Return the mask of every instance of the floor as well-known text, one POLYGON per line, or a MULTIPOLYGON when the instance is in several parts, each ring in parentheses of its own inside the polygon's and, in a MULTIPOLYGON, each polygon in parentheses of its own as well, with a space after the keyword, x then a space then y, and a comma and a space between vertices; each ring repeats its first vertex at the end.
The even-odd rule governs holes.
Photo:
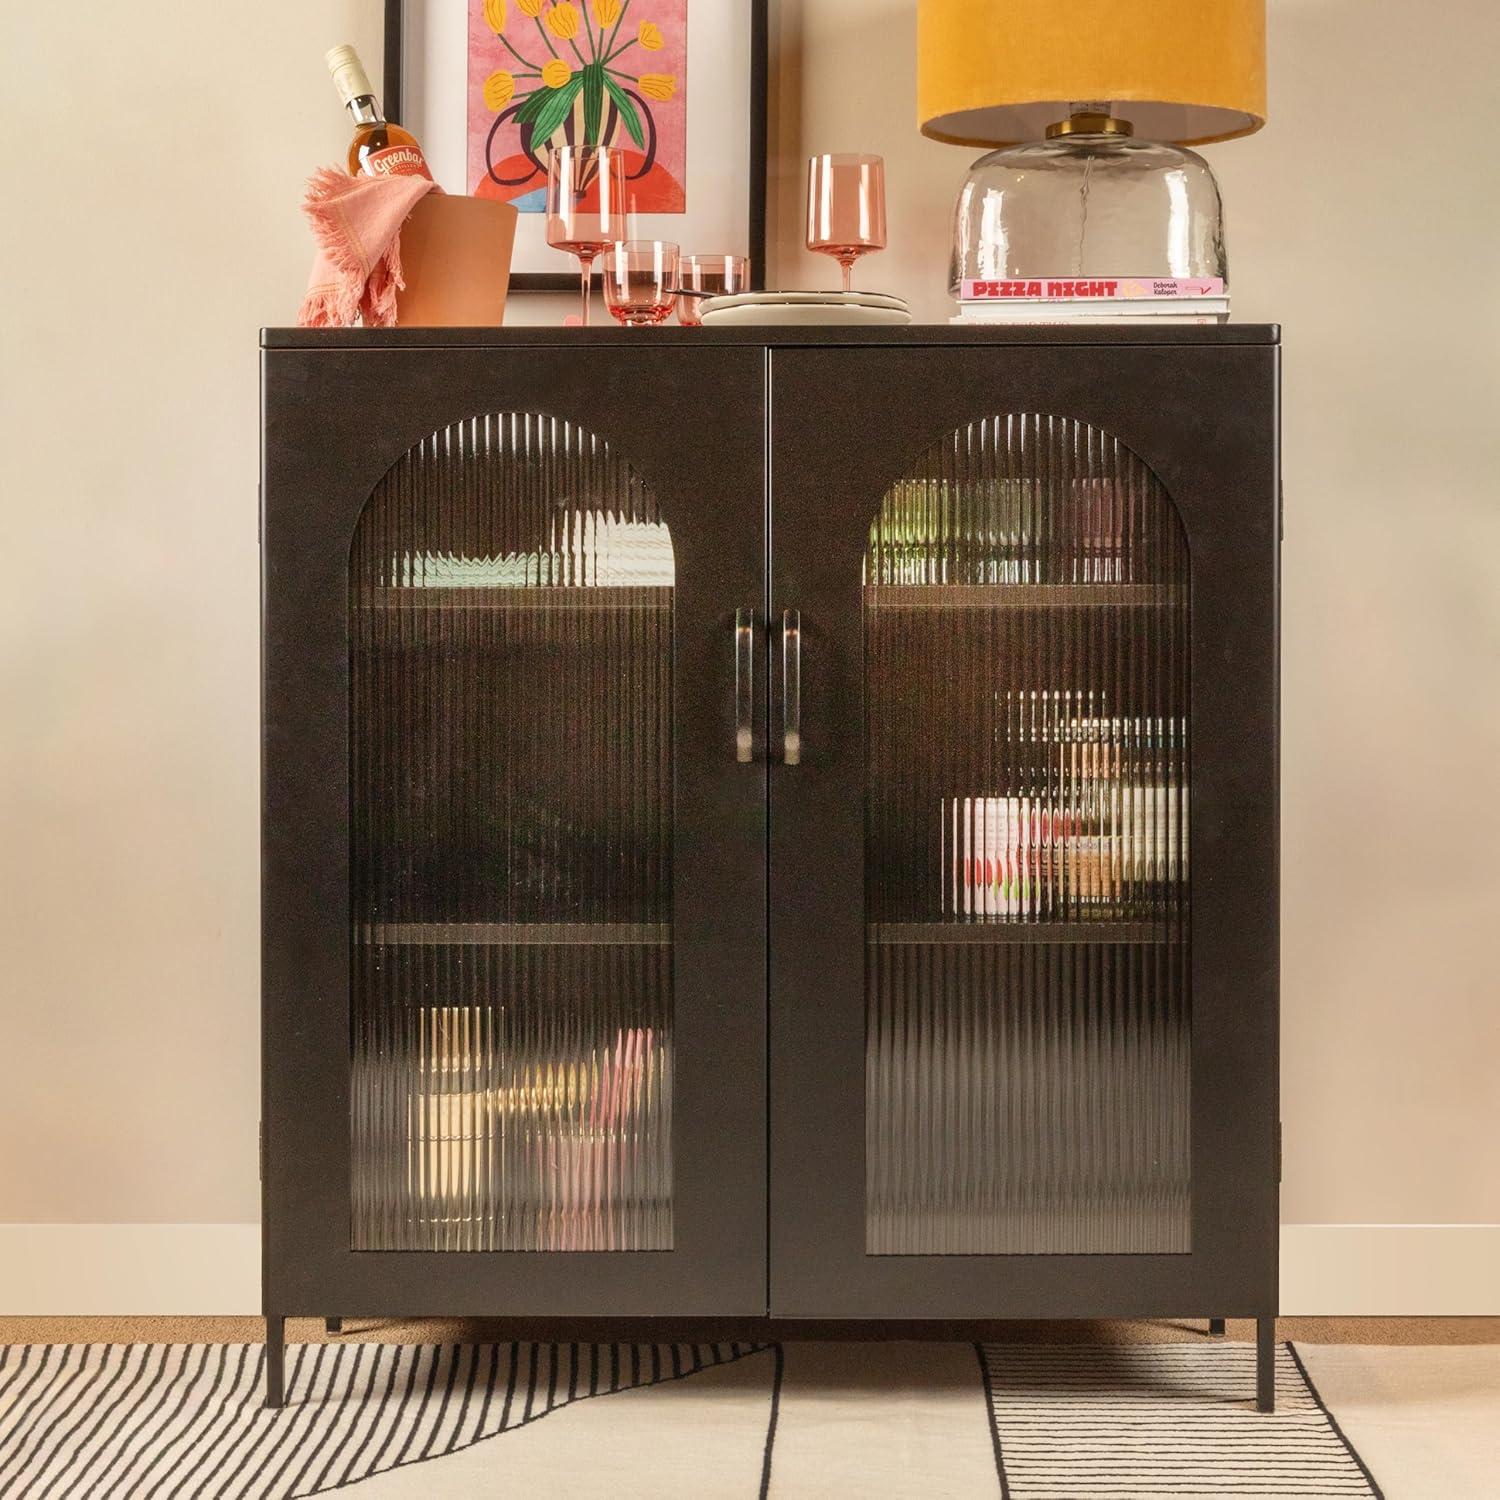
MULTIPOLYGON (((249 1317, 152 1318, 128 1317, 0 1317, 0 1343, 91 1342, 234 1343, 257 1341, 263 1337, 263 1321, 249 1317)), ((322 1319, 288 1319, 286 1334, 288 1343, 356 1340, 387 1343, 464 1343, 529 1338, 556 1339, 598 1337, 597 1328, 564 1320, 532 1321, 461 1319, 352 1319, 346 1321, 342 1335, 327 1335, 322 1319)), ((887 1335, 893 1339, 950 1339, 985 1342, 1130 1344, 1197 1340, 1205 1336, 1204 1320, 1028 1322, 954 1325, 894 1325, 887 1335)), ((1278 1319, 1277 1337, 1297 1343, 1383 1345, 1500 1345, 1500 1317, 1388 1318, 1298 1318, 1278 1319)), ((726 1322, 692 1334, 696 1338, 765 1339, 765 1325, 726 1322)), ((836 1324, 803 1323, 796 1334, 805 1339, 840 1340, 847 1332, 836 1324)), ((1227 1338, 1254 1342, 1254 1321, 1229 1319, 1227 1338)), ((650 1332, 622 1336, 671 1338, 673 1325, 659 1324, 650 1332)), ((770 1336, 792 1337, 784 1327, 770 1336)))
POLYGON ((859 1341, 802 1326, 797 1340, 727 1346, 678 1378, 678 1354, 629 1332, 641 1369, 625 1371, 627 1344, 605 1384, 581 1327, 467 1320, 350 1320, 343 1334, 329 1337, 320 1319, 288 1323, 294 1369, 292 1400, 281 1414, 261 1410, 256 1319, 0 1319, 0 1344, 63 1345, 49 1371, 39 1349, 0 1351, 0 1373, 49 1419, 8 1424, 21 1447, 0 1445, 0 1494, 49 1495, 47 1463, 88 1469, 91 1494, 174 1495, 177 1479, 201 1462, 234 1500, 285 1500, 351 1486, 372 1500, 498 1500, 531 1490, 559 1495, 761 1496, 761 1500, 899 1500, 998 1495, 1024 1500, 1137 1497, 1359 1495, 1395 1500, 1500 1500, 1500 1319, 1282 1319, 1277 1417, 1259 1418, 1253 1408, 1253 1323, 1230 1320, 1227 1340, 1210 1338, 1202 1321, 1096 1322, 903 1328, 899 1338, 859 1341), (112 1423, 88 1457, 44 1456, 68 1403, 87 1412, 130 1373, 154 1394, 130 1441, 108 1444, 112 1423), (368 1410, 380 1461, 344 1476, 325 1460, 365 1418, 368 1410), (488 1428, 469 1418, 477 1371, 496 1396, 488 1428), (220 1377, 226 1357, 245 1378, 219 1390, 220 1377), (371 1407, 366 1379, 388 1393, 371 1407))

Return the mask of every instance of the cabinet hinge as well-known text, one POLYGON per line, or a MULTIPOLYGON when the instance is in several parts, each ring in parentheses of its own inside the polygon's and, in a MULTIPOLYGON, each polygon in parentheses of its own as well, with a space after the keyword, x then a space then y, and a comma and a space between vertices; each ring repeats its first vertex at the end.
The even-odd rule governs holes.
POLYGON ((1285 496, 1284 481, 1278 481, 1278 526, 1279 540, 1285 542, 1285 496))
POLYGON ((1282 1123, 1278 1120, 1275 1133, 1275 1154, 1276 1180, 1279 1185, 1282 1181, 1283 1159, 1283 1136, 1282 1123))
POLYGON ((265 1121, 261 1120, 258 1126, 258 1177, 261 1182, 265 1181, 266 1158, 266 1134, 265 1121))

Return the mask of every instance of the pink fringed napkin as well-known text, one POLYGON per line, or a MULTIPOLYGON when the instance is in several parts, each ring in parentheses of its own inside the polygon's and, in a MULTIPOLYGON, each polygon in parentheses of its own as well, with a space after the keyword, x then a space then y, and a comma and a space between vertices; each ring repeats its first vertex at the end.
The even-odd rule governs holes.
POLYGON ((396 293, 404 287, 399 247, 400 229, 416 203, 437 185, 428 177, 411 175, 351 176, 334 168, 320 168, 310 180, 303 206, 319 248, 297 322, 304 327, 350 326, 359 318, 366 326, 387 327, 396 323, 396 293))

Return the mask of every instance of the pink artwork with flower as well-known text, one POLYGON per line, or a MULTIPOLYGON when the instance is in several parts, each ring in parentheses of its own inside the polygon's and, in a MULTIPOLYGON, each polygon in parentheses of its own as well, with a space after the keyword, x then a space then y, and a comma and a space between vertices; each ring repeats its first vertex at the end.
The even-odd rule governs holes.
POLYGON ((471 195, 506 200, 523 212, 545 213, 548 150, 551 144, 610 144, 624 149, 633 209, 640 213, 680 214, 686 212, 687 112, 687 0, 468 0, 468 182, 471 195))

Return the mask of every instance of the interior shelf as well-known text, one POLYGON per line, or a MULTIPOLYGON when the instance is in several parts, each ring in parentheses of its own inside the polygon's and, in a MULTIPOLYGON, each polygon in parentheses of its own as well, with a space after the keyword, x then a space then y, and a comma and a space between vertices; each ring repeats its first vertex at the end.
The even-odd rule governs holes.
POLYGON ((369 610, 403 609, 408 611, 427 610, 533 611, 551 609, 574 611, 671 611, 673 599, 672 586, 558 586, 479 587, 475 586, 433 587, 375 587, 364 590, 360 602, 369 610))
POLYGON ((666 947, 672 943, 672 925, 665 923, 395 923, 365 924, 359 928, 359 942, 373 946, 637 946, 666 947))
POLYGON ((864 594, 865 606, 875 609, 1022 609, 1100 607, 1158 607, 1182 605, 1187 599, 1187 589, 1174 585, 1138 584, 995 584, 975 585, 865 585, 864 594))
POLYGON ((1022 944, 1161 944, 1180 941, 1177 931, 1166 922, 1087 920, 1042 922, 996 919, 992 920, 929 922, 876 922, 867 925, 867 946, 890 946, 946 944, 980 944, 999 945, 1022 944))

